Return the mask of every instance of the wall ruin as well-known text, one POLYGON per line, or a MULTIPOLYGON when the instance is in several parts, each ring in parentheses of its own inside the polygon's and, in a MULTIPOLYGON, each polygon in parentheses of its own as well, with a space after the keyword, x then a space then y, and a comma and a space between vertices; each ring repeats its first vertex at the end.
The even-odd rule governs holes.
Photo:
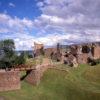
POLYGON ((37 65, 35 69, 30 72, 25 79, 27 82, 33 85, 38 85, 40 82, 42 75, 43 77, 44 70, 45 72, 48 68, 52 67, 50 61, 48 59, 44 58, 43 61, 42 65, 37 65))
POLYGON ((36 57, 44 53, 44 45, 43 44, 39 44, 35 42, 34 43, 34 53, 35 55, 34 56, 36 57))
POLYGON ((94 46, 94 50, 93 55, 94 59, 100 59, 100 46, 96 46, 95 48, 94 46))
POLYGON ((88 60, 88 54, 86 53, 81 54, 77 55, 77 60, 79 64, 87 64, 88 60))
POLYGON ((0 73, 0 91, 4 91, 13 90, 20 89, 20 72, 18 71, 7 71, 1 70, 0 73))

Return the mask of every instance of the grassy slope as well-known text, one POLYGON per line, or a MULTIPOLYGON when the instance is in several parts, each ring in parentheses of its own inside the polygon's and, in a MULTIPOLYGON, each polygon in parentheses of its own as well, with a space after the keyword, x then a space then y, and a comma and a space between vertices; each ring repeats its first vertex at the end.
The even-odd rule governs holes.
MULTIPOLYGON (((69 68, 63 67, 64 70, 65 69, 69 70, 68 72, 62 71, 51 69, 45 72, 40 84, 38 85, 40 86, 32 86, 27 83, 23 81, 22 82, 22 86, 21 90, 16 91, 4 92, 0 93, 0 95, 8 99, 6 100, 100 100, 100 79, 99 81, 100 73, 100 65, 96 66, 97 67, 91 66, 91 67, 84 65, 82 65, 78 68, 69 68)), ((62 67, 58 67, 61 68, 63 68, 62 67)))

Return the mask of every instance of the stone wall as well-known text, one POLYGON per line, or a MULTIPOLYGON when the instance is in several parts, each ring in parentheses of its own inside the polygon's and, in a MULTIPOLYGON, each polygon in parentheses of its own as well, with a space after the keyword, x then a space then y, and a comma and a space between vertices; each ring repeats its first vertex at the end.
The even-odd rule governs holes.
POLYGON ((94 59, 100 59, 100 46, 96 46, 94 49, 94 51, 93 55, 94 59))
POLYGON ((41 78, 43 75, 44 71, 45 71, 51 66, 47 65, 40 65, 38 66, 37 66, 35 70, 32 70, 29 74, 28 76, 27 74, 27 77, 25 79, 27 82, 33 85, 38 85, 40 82, 41 78))
POLYGON ((20 72, 18 71, 2 71, 1 69, 0 74, 0 91, 4 91, 13 90, 20 89, 20 72))
POLYGON ((52 53, 58 52, 57 51, 57 49, 55 48, 47 48, 43 51, 45 52, 45 56, 47 57, 51 57, 52 53))
POLYGON ((86 53, 81 54, 77 55, 77 60, 79 64, 87 64, 88 60, 88 54, 86 53))

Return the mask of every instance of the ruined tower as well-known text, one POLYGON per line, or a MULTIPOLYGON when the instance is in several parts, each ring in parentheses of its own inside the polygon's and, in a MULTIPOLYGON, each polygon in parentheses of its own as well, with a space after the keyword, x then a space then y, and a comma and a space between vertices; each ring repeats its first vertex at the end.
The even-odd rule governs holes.
POLYGON ((35 57, 43 54, 44 52, 44 46, 45 45, 34 42, 34 55, 35 57))

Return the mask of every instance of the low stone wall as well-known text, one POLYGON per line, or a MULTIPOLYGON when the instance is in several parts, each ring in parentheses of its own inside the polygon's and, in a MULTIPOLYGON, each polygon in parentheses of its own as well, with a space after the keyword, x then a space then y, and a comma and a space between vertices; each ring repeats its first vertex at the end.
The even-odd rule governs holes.
POLYGON ((20 89, 20 72, 18 71, 0 71, 0 91, 4 91, 13 90, 20 89))
POLYGON ((38 85, 40 82, 41 78, 43 75, 44 71, 45 71, 49 68, 51 67, 48 65, 38 65, 35 70, 32 70, 29 74, 28 76, 27 74, 27 77, 25 79, 27 82, 33 85, 38 85))

